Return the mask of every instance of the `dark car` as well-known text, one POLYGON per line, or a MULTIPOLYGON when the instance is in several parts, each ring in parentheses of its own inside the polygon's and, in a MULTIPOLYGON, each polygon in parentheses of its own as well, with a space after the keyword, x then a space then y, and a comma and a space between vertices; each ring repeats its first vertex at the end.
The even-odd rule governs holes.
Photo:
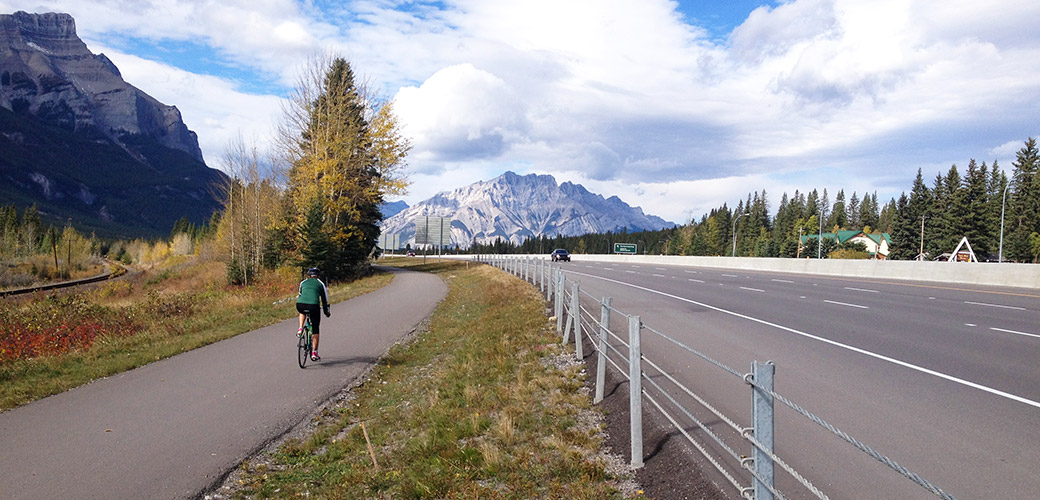
POLYGON ((551 260, 554 262, 561 261, 565 261, 570 262, 570 255, 567 250, 563 249, 554 249, 551 254, 551 260))

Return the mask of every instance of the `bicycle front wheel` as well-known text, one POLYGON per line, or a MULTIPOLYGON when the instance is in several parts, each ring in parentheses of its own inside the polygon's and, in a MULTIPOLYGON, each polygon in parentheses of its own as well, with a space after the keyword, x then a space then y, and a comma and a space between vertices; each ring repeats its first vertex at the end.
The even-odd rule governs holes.
POLYGON ((309 358, 310 352, 310 333, 305 331, 304 334, 299 337, 298 344, 298 361, 300 368, 305 368, 306 363, 309 358))

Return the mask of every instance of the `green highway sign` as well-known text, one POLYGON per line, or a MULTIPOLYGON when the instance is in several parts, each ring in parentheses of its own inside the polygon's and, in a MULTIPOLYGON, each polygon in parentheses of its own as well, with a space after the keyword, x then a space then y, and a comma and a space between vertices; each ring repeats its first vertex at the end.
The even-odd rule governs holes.
POLYGON ((637 244, 623 243, 614 243, 614 253, 619 254, 637 254, 637 244))

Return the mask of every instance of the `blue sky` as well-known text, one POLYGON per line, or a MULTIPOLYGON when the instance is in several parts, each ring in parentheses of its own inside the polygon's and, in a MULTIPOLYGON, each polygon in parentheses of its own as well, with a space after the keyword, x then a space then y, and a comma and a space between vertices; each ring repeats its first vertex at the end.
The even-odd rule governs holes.
POLYGON ((358 74, 392 103, 413 146, 409 159, 410 203, 505 172, 548 174, 621 199, 672 221, 686 222, 722 204, 745 198, 750 191, 766 190, 775 210, 781 194, 816 189, 874 192, 884 201, 908 189, 919 167, 929 180, 955 163, 962 168, 973 158, 1008 169, 1023 141, 1040 132, 1040 31, 1033 26, 1040 15, 1040 1, 818 0, 708 2, 659 0, 396 1, 264 0, 0 0, 0 12, 68 12, 75 17, 79 34, 94 53, 106 53, 130 83, 180 110, 189 128, 197 132, 208 164, 221 169, 224 148, 238 136, 267 149, 281 117, 283 103, 307 60, 324 51, 349 58, 358 74))

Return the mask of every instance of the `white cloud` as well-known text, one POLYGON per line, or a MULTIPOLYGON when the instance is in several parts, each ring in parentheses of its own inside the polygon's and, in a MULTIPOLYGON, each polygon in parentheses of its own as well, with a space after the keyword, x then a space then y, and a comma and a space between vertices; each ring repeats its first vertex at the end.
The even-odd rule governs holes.
MULTIPOLYGON (((358 73, 393 97, 405 131, 414 138, 412 203, 422 196, 499 175, 504 170, 555 174, 559 181, 579 181, 678 222, 686 211, 736 202, 750 191, 766 189, 773 195, 828 186, 863 192, 878 189, 882 199, 908 187, 918 169, 961 163, 980 155, 1007 155, 1033 131, 1040 107, 1040 32, 1032 27, 1040 13, 1040 2, 951 0, 939 6, 923 0, 796 0, 754 10, 723 44, 713 42, 705 30, 685 23, 671 0, 597 0, 502 2, 459 0, 425 3, 371 0, 342 3, 282 0, 206 2, 182 0, 150 0, 133 6, 118 0, 0 1, 0 10, 62 10, 74 14, 80 32, 129 53, 134 37, 158 42, 187 41, 208 45, 220 60, 290 86, 298 66, 314 53, 328 47, 349 57, 358 73)), ((166 65, 109 54, 132 84, 181 109, 189 126, 198 132, 211 163, 232 129, 250 130, 279 111, 276 97, 245 95, 230 78, 199 77, 166 65)))
POLYGON ((523 102, 514 90, 499 77, 468 64, 448 67, 434 74, 419 87, 407 87, 400 89, 395 98, 394 108, 403 123, 403 133, 412 139, 416 150, 424 154, 425 163, 451 161, 461 158, 492 158, 501 156, 517 138, 525 134, 527 127, 523 102))

